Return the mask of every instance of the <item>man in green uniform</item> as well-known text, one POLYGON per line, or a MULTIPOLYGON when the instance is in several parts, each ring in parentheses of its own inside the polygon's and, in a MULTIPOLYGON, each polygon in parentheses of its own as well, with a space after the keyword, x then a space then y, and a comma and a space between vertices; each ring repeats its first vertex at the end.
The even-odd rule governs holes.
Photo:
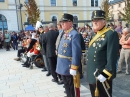
POLYGON ((116 65, 118 54, 119 43, 119 39, 117 33, 115 32, 111 29, 106 27, 105 12, 101 10, 94 10, 92 14, 92 19, 93 29, 96 33, 94 37, 92 39, 89 44, 88 54, 87 57, 87 80, 89 83, 91 93, 92 97, 95 97, 95 89, 98 88, 99 93, 99 97, 109 97, 104 88, 102 84, 103 83, 107 81, 110 87, 108 91, 110 95, 110 97, 112 97, 112 81, 116 76, 116 65), (97 82, 95 77, 94 74, 97 68, 98 70, 96 77, 97 75, 97 82), (97 87, 96 85, 97 83, 97 87))

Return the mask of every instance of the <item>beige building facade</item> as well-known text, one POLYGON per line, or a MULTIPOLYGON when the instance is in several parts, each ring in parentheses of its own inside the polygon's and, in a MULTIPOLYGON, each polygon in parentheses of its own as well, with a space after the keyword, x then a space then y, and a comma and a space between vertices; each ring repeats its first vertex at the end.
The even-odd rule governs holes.
MULTIPOLYGON (((78 20, 91 20, 92 11, 95 10, 99 10, 102 2, 104 0, 35 0, 41 13, 40 14, 40 19, 46 22, 47 21, 57 20, 58 21, 61 17, 63 13, 68 13, 74 15, 72 16, 77 16, 78 20)), ((25 23, 23 22, 27 22, 27 19, 28 15, 24 6, 22 8, 21 6, 21 11, 20 13, 19 5, 22 4, 24 5, 24 2, 28 2, 28 0, 0 0, 0 15, 4 16, 7 19, 3 21, 2 22, 0 18, 0 30, 4 28, 5 29, 6 29, 10 31, 16 31, 24 29, 26 26, 22 25, 25 23), (3 23, 5 23, 6 20, 6 25, 3 23), (4 24, 4 27, 3 26, 4 24)), ((78 26, 84 26, 84 23, 79 23, 78 26)))
POLYGON ((126 0, 116 0, 112 2, 111 3, 110 11, 112 15, 112 19, 116 21, 115 23, 117 26, 118 22, 120 22, 121 21, 122 23, 123 26, 125 26, 126 22, 122 21, 120 20, 122 19, 122 17, 120 13, 120 10, 123 14, 124 12, 124 8, 126 5, 125 4, 126 0))

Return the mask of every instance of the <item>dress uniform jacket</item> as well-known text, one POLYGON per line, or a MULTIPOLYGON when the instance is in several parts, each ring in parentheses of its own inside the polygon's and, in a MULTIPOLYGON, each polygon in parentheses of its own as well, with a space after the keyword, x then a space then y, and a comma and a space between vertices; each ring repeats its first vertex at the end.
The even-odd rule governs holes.
POLYGON ((58 50, 57 66, 56 71, 58 74, 65 75, 70 75, 69 71, 70 69, 70 67, 74 69, 75 68, 76 70, 79 65, 80 65, 81 57, 82 50, 81 49, 81 42, 80 35, 77 31, 72 28, 72 30, 71 28, 68 32, 67 30, 68 33, 63 35, 60 42, 58 50))
POLYGON ((97 32, 97 33, 90 42, 88 51, 87 62, 87 80, 90 84, 94 84, 96 81, 94 75, 94 71, 95 73, 96 69, 99 69, 99 74, 103 74, 106 77, 108 77, 108 79, 112 79, 116 77, 116 64, 118 56, 119 45, 119 41, 118 34, 109 28, 105 27, 103 29, 97 32))

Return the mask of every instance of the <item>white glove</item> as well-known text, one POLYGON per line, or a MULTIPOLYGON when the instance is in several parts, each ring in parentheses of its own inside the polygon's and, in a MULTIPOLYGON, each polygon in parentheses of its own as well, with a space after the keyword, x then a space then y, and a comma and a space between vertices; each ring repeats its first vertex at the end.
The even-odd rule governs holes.
POLYGON ((74 76, 76 75, 76 70, 70 69, 70 74, 74 76))
POLYGON ((106 78, 101 74, 96 78, 101 82, 107 81, 106 80, 106 78))

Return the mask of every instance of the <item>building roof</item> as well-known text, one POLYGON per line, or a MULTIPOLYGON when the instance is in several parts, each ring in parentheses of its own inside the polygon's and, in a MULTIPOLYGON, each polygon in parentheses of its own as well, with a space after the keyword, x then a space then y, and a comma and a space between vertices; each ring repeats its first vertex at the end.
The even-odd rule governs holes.
POLYGON ((125 1, 126 0, 114 0, 109 2, 111 3, 109 4, 113 4, 125 1))

